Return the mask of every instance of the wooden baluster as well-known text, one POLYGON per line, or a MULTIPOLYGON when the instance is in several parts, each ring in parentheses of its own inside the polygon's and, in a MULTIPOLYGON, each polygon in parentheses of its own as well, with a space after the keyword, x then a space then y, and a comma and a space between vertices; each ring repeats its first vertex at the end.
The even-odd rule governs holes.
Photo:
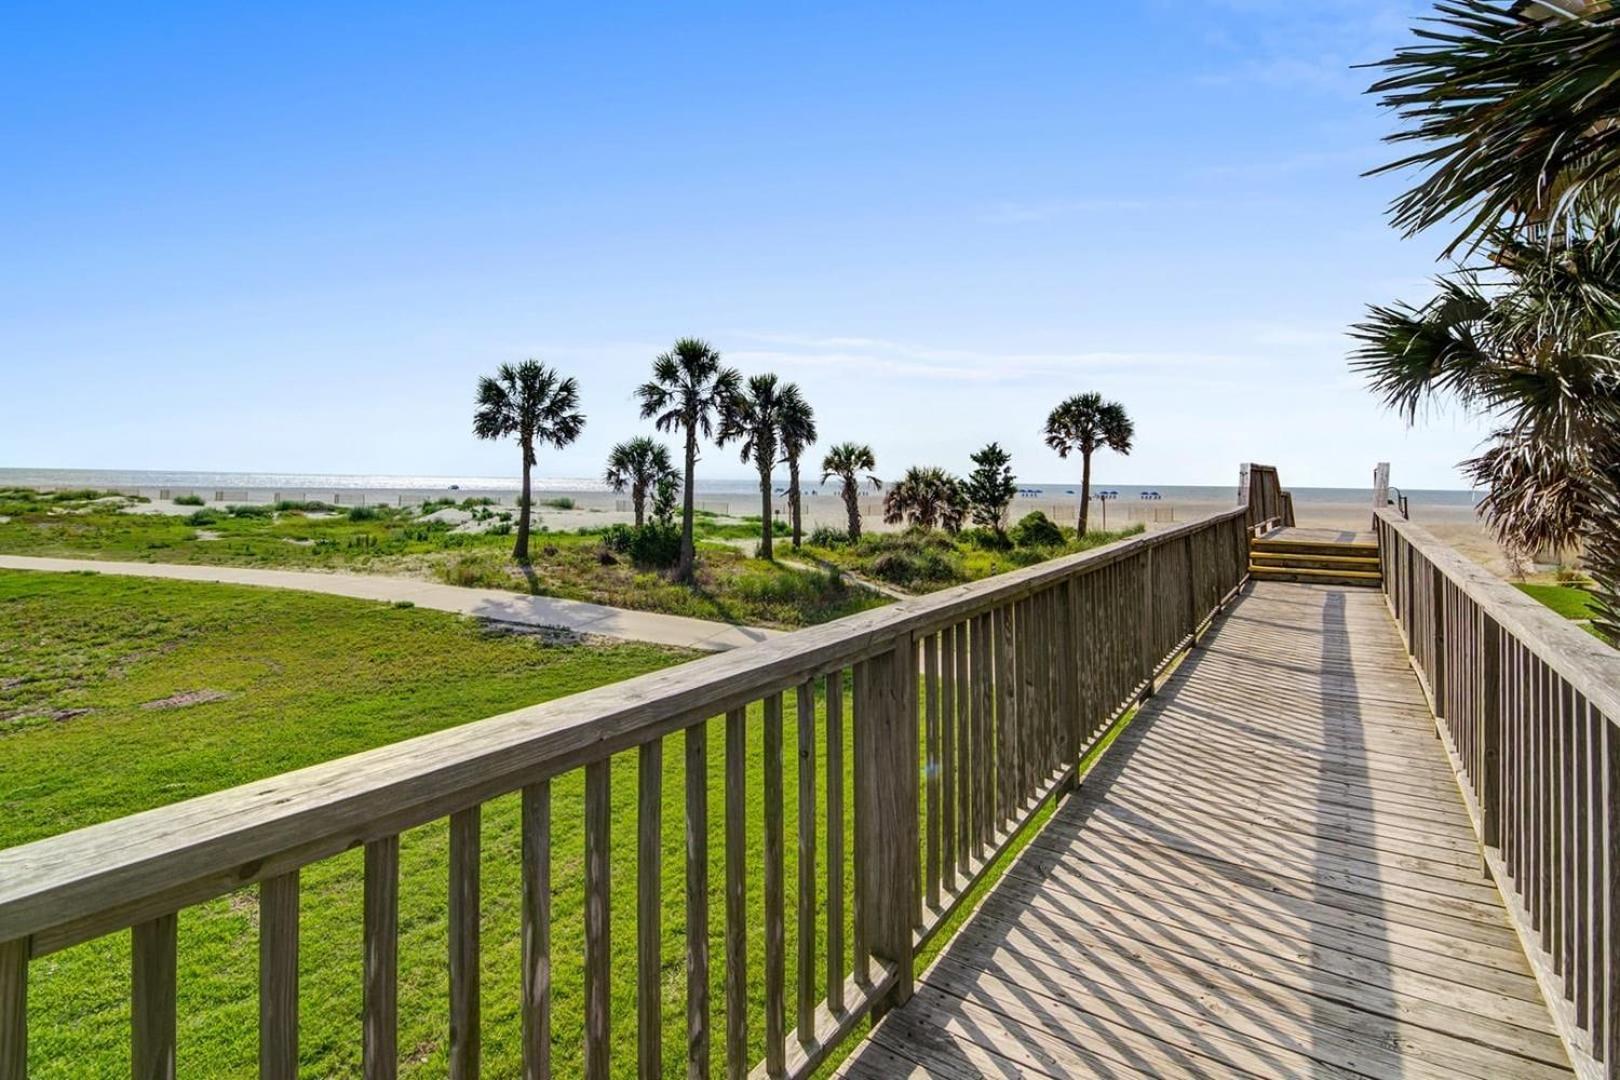
POLYGON ((845 831, 844 826, 844 723, 842 670, 835 670, 826 676, 826 721, 827 879, 827 999, 829 1010, 836 1014, 844 1008, 845 831))
POLYGON ((1017 603, 1013 654, 1016 658, 1015 685, 1015 712, 1019 721, 1016 733, 1013 819, 1018 820, 1033 788, 1038 765, 1036 757, 1040 726, 1042 663, 1042 608, 1040 595, 1017 603))
POLYGON ((956 760, 955 732, 956 728, 955 626, 943 629, 939 636, 939 713, 940 743, 938 787, 941 799, 938 844, 944 888, 953 892, 956 887, 956 760))
POLYGON ((1065 770, 1075 770, 1084 738, 1079 660, 1080 654, 1081 599, 1081 584, 1078 578, 1070 577, 1063 591, 1062 604, 1062 631, 1058 648, 1061 677, 1061 700, 1059 721, 1065 733, 1063 745, 1064 763, 1065 770))
POLYGON ((915 649, 909 636, 902 636, 893 651, 864 662, 857 684, 855 783, 859 926, 864 944, 871 954, 896 966, 898 976, 892 1004, 903 1005, 913 993, 913 924, 911 902, 918 852, 914 830, 917 817, 915 699, 916 678, 915 649))
POLYGON ((798 860, 797 921, 798 945, 796 1026, 800 1043, 809 1046, 814 1040, 817 997, 815 976, 816 936, 816 784, 815 681, 811 678, 796 689, 798 772, 798 860))
POLYGON ((973 837, 973 817, 972 812, 973 784, 976 773, 972 728, 973 684, 969 666, 969 621, 964 621, 955 628, 955 664, 956 724, 958 758, 957 771, 957 861, 965 878, 969 874, 968 867, 973 837))
POLYGON ((475 807, 452 814, 450 821, 449 870, 449 922, 450 1028, 449 1070, 452 1080, 475 1080, 480 1070, 480 890, 481 808, 475 807))
POLYGON ((548 1080, 550 1075, 551 1027, 551 968, 550 945, 551 905, 551 788, 549 779, 524 786, 521 798, 521 850, 523 889, 521 930, 522 952, 522 988, 524 1080, 548 1080))
POLYGON ((1594 1040, 1610 1077, 1620 1076, 1620 730, 1620 718, 1595 716, 1599 730, 1598 776, 1594 849, 1604 853, 1598 876, 1598 907, 1601 914, 1602 930, 1598 963, 1602 986, 1594 995, 1603 1018, 1602 1031, 1595 1032, 1594 1040))
POLYGON ((1590 946, 1594 937, 1591 870, 1596 854, 1592 846, 1594 808, 1590 798, 1590 764, 1596 749, 1589 743, 1590 719, 1586 699, 1572 691, 1574 704, 1569 717, 1569 741, 1567 747, 1569 818, 1571 825, 1570 861, 1572 873, 1569 900, 1570 911, 1568 940, 1570 949, 1570 977, 1565 981, 1572 984, 1572 999, 1578 1024, 1590 1030, 1591 979, 1590 946))
POLYGON ((132 1071, 135 1080, 173 1080, 176 1074, 176 1018, 177 914, 171 913, 138 925, 132 929, 132 983, 131 1028, 132 1071))
POLYGON ((585 1027, 585 1072, 589 1080, 606 1080, 610 1074, 611 1022, 611 790, 611 759, 603 758, 585 765, 585 960, 584 983, 585 1027))
POLYGON ((1145 547, 1137 558, 1140 586, 1140 642, 1141 654, 1139 679, 1146 681, 1141 695, 1145 698, 1152 696, 1154 690, 1154 671, 1158 657, 1155 651, 1155 616, 1153 591, 1154 573, 1153 561, 1154 551, 1152 547, 1145 547))
POLYGON ((710 1074, 710 1031, 708 864, 708 770, 707 721, 688 728, 685 733, 686 861, 687 1060, 688 1080, 707 1080, 710 1074))
POLYGON ((992 619, 988 613, 976 617, 974 628, 975 731, 977 742, 975 753, 975 856, 982 860, 991 841, 994 825, 993 817, 996 794, 995 750, 993 742, 993 712, 994 674, 992 670, 993 649, 991 642, 992 619))
POLYGON ((641 744, 638 753, 637 935, 638 1076, 645 1080, 658 1080, 662 1075, 661 1019, 661 924, 662 738, 641 744))
POLYGON ((1500 847, 1503 842, 1501 819, 1503 800, 1503 780, 1501 760, 1502 733, 1501 658, 1500 627, 1494 619, 1481 612, 1479 707, 1481 775, 1476 788, 1480 798, 1482 843, 1488 847, 1500 847))
POLYGON ((297 1076, 298 1051, 299 872, 294 870, 260 882, 260 899, 260 1039, 259 1068, 261 1080, 292 1080, 297 1076))
POLYGON ((741 1078, 748 1073, 747 1047, 746 844, 746 709, 733 709, 726 714, 725 806, 726 852, 726 931, 725 935, 726 985, 727 1070, 730 1077, 741 1078))
POLYGON ((763 747, 765 1009, 766 1038, 765 1047, 767 1072, 774 1077, 785 1073, 785 939, 783 785, 783 726, 781 693, 773 693, 764 698, 763 747))
POLYGON ((27 1080, 27 972, 30 948, 28 938, 0 942, 0 1080, 27 1080))
POLYGON ((399 836, 394 835, 367 842, 364 851, 363 938, 363 1070, 366 1080, 390 1080, 397 1075, 397 977, 399 836))
POLYGON ((937 910, 940 904, 941 838, 940 806, 941 767, 940 758, 941 737, 940 726, 941 691, 937 635, 922 639, 924 690, 925 792, 925 873, 926 903, 929 908, 937 910))
POLYGON ((995 709, 996 800, 993 809, 993 827, 998 830, 1013 816, 1015 799, 1013 773, 1018 722, 1015 697, 1016 675, 1014 664, 1014 646, 1015 623, 1010 606, 1002 606, 992 612, 995 709))

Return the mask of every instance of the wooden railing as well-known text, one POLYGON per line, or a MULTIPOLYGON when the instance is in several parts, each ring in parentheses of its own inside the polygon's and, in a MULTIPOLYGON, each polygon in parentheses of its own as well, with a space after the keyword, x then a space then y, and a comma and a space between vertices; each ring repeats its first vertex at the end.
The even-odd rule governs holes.
POLYGON ((1262 534, 1272 528, 1295 525, 1292 495, 1281 487, 1278 471, 1275 467, 1255 464, 1246 464, 1241 468, 1238 501, 1247 508, 1246 524, 1251 533, 1262 534))
POLYGON ((1430 700, 1482 843, 1485 861, 1501 890, 1579 1073, 1589 1076, 1620 1077, 1620 723, 1620 655, 1385 508, 1375 518, 1386 595, 1430 700))
POLYGON ((448 818, 448 1063, 451 1077, 477 1076, 480 1060, 480 861, 484 804, 511 793, 520 798, 522 1059, 525 1077, 549 1076, 554 1045, 582 1045, 584 1074, 663 1070, 661 940, 663 748, 675 736, 684 765, 684 1071, 743 1076, 763 1047, 758 1074, 804 1076, 878 1007, 904 1002, 912 991, 916 956, 1046 798, 1070 781, 1085 749, 1143 694, 1243 581, 1248 509, 1244 507, 551 702, 0 852, 0 1080, 27 1075, 29 964, 61 949, 131 927, 131 1053, 137 1078, 186 1073, 176 1033, 177 922, 189 907, 249 886, 258 889, 259 1075, 291 1078, 299 1067, 300 869, 356 847, 364 847, 362 1011, 363 1069, 368 1078, 396 1074, 401 831, 448 818), (552 1035, 552 826, 565 820, 551 784, 574 770, 583 771, 583 939, 559 944, 583 951, 583 1032, 552 1035), (611 758, 629 751, 637 755, 635 1017, 612 1016, 613 971, 611 758), (723 716, 724 888, 709 883, 709 725, 723 716), (763 1009, 752 1003, 748 925, 763 919, 763 1009), (612 1060, 614 1023, 636 1023, 636 1061, 612 1060), (763 910, 748 911, 746 876, 763 865, 763 910), (723 965, 724 1002, 710 1002, 712 963, 723 965), (784 791, 784 754, 797 752, 796 791, 784 791), (723 956, 710 957, 711 920, 723 920, 723 956), (787 881, 784 845, 796 841, 796 881, 787 881), (786 978, 789 929, 796 945, 795 981, 786 978), (763 822, 763 845, 749 844, 748 820, 763 822), (784 812, 792 798, 797 837, 786 836, 784 812), (796 746, 784 747, 785 708, 796 746), (725 1025, 710 1036, 717 1007, 725 1025))

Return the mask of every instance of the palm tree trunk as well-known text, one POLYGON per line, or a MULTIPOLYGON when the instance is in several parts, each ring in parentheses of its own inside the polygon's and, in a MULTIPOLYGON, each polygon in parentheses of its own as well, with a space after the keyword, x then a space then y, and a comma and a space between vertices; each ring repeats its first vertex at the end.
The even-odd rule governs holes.
POLYGON ((1091 451, 1082 449, 1082 456, 1083 465, 1078 524, 1078 536, 1084 538, 1088 529, 1090 492, 1091 482, 1091 451))
POLYGON ((694 471, 696 455, 696 426, 690 423, 686 427, 686 435, 682 530, 679 560, 675 576, 678 581, 690 582, 694 575, 695 556, 693 535, 694 519, 694 471))
POLYGON ((512 557, 517 561, 525 563, 529 561, 528 546, 530 532, 531 498, 531 467, 530 462, 531 452, 529 444, 525 443, 523 447, 522 491, 517 536, 512 557))
POLYGON ((858 491, 854 482, 846 481, 843 488, 843 495, 848 516, 848 532, 850 540, 854 542, 860 540, 861 526, 861 517, 859 508, 858 491))
POLYGON ((762 505, 762 538, 759 557, 768 560, 774 559, 773 544, 774 524, 771 495, 771 476, 768 465, 761 465, 760 470, 760 486, 762 505))
POLYGON ((646 485, 641 483, 632 484, 632 494, 633 498, 635 527, 639 529, 643 527, 646 496, 646 485))
POLYGON ((800 479, 798 456, 794 455, 789 458, 790 485, 789 483, 792 547, 796 550, 801 547, 802 529, 800 479))

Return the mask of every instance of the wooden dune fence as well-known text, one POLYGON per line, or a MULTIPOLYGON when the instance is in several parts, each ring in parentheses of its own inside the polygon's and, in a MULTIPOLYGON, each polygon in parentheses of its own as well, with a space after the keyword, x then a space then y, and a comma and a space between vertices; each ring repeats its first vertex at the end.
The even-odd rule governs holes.
POLYGON ((1281 487, 1278 471, 1275 467, 1255 464, 1245 464, 1240 471, 1239 503, 1247 508, 1246 524, 1251 531, 1261 534, 1273 528, 1295 525, 1292 495, 1281 487))
POLYGON ((1501 889, 1578 1070, 1586 1076, 1620 1077, 1620 727, 1620 655, 1464 558, 1390 509, 1379 509, 1375 519, 1386 595, 1428 694, 1484 848, 1486 863, 1501 889))
POLYGON ((1080 755, 1130 705, 1240 585, 1246 568, 1246 508, 1242 508, 856 616, 585 693, 0 852, 0 1080, 22 1080, 27 1070, 29 963, 78 943, 131 927, 131 1053, 136 1077, 184 1074, 185 1047, 176 1045, 177 922, 188 908, 241 888, 259 891, 259 1075, 291 1078, 299 1065, 300 868, 356 847, 364 847, 363 958, 363 1063, 367 1078, 396 1075, 401 831, 448 818, 449 1074, 472 1078, 481 1065, 480 910, 481 807, 493 798, 521 793, 522 1071, 533 1079, 551 1074, 552 949, 584 950, 583 1030, 558 1037, 582 1045, 585 1075, 661 1075, 661 791, 665 739, 683 735, 685 848, 677 873, 685 880, 685 1072, 804 1076, 879 1006, 908 999, 916 955, 1046 797, 1072 779, 1080 755), (552 940, 553 781, 583 770, 584 940, 552 940), (637 755, 636 925, 612 925, 610 757, 637 755), (710 910, 709 815, 724 815, 724 903, 710 910), (751 1061, 750 976, 763 968, 763 1062, 751 1061), (635 971, 609 970, 613 933, 635 935, 635 971), (636 1061, 612 1060, 614 1025, 636 1024, 636 1061), (610 982, 637 985, 635 1015, 613 1015, 610 982), (747 910, 744 874, 763 863, 763 911, 747 910), (707 778, 712 754, 723 756, 723 799, 711 806, 707 778), (786 928, 796 924, 796 980, 786 979, 786 928), (798 753, 797 790, 784 790, 784 754, 798 753), (763 957, 748 953, 748 926, 763 919, 763 957), (710 1001, 711 965, 725 965, 723 1001, 710 1001), (750 850, 745 822, 763 821, 763 850, 750 850), (710 925, 723 922, 724 955, 710 956, 710 925), (724 717, 724 746, 708 745, 709 721, 724 717), (796 881, 786 880, 784 849, 796 843, 796 881), (798 746, 784 746, 784 712, 792 711, 798 746), (746 787, 747 762, 762 762, 763 783, 746 787), (783 828, 789 800, 796 800, 797 837, 783 828), (852 754, 853 799, 842 789, 852 754))

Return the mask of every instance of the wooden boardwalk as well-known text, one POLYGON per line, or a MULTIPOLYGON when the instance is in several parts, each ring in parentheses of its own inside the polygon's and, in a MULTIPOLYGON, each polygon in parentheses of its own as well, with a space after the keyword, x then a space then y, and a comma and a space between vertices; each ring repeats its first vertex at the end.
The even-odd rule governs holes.
POLYGON ((1479 849, 1421 691, 1380 592, 1327 586, 1261 583, 1250 586, 1023 854, 919 983, 910 1003, 891 1012, 840 1071, 848 1076, 1213 1076, 1534 1077, 1570 1075, 1568 1060, 1494 886, 1482 873, 1479 849))

